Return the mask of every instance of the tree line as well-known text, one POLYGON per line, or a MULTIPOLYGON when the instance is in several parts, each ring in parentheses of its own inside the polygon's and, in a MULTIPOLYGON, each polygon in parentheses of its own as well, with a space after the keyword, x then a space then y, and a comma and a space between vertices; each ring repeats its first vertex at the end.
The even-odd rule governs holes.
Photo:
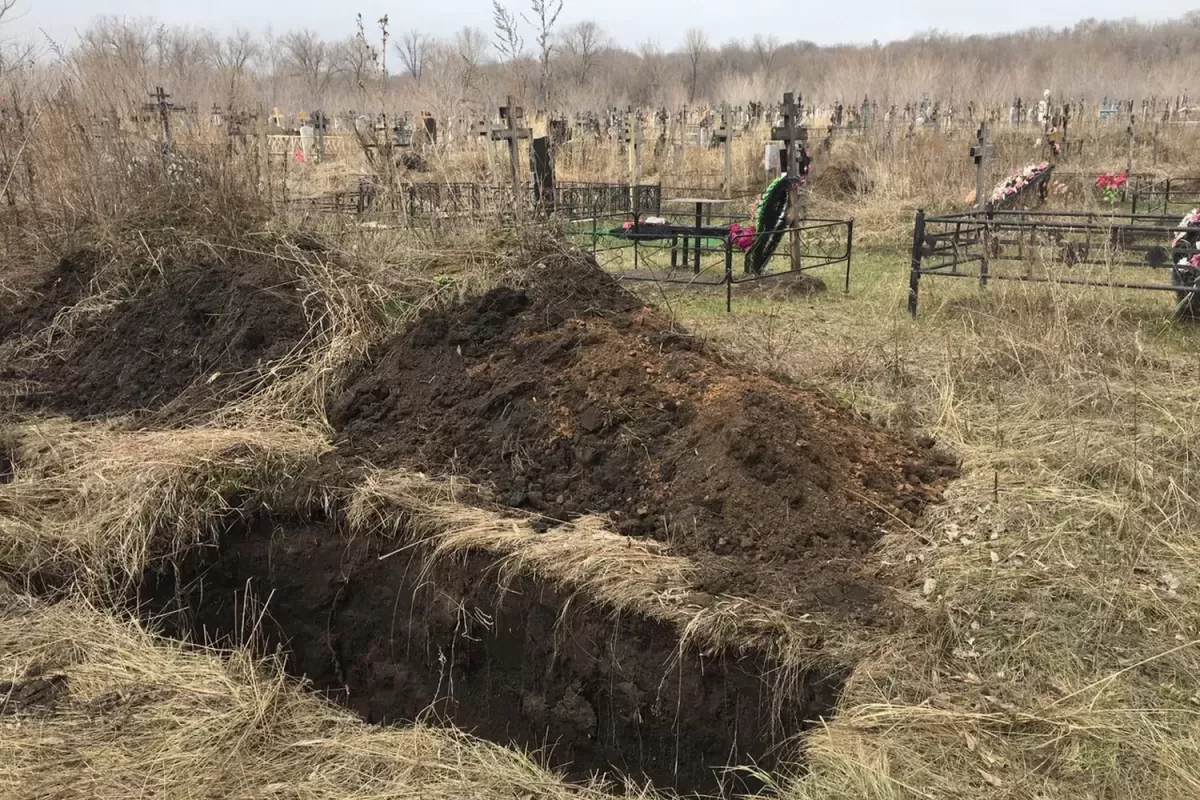
POLYGON ((205 107, 351 110, 428 111, 439 116, 474 114, 511 94, 529 107, 576 112, 628 106, 680 107, 697 104, 775 102, 785 90, 796 90, 812 101, 853 104, 868 96, 882 106, 927 98, 944 103, 1002 104, 1049 89, 1057 95, 1097 102, 1103 97, 1141 98, 1183 95, 1200 71, 1200 11, 1163 23, 1087 20, 1063 29, 1039 28, 997 35, 961 36, 932 31, 884 44, 821 46, 803 40, 783 41, 769 34, 715 44, 700 28, 687 29, 674 48, 649 38, 634 47, 619 46, 610 31, 596 21, 563 22, 561 0, 530 0, 528 8, 514 8, 493 0, 490 27, 466 26, 448 38, 433 36, 416 29, 392 30, 387 17, 358 21, 357 34, 332 41, 309 29, 284 31, 236 29, 225 36, 194 28, 163 25, 152 19, 97 18, 73 42, 48 45, 8 41, 0 50, 0 75, 9 83, 55 86, 70 80, 100 109, 145 102, 147 90, 162 84, 179 101, 205 107))

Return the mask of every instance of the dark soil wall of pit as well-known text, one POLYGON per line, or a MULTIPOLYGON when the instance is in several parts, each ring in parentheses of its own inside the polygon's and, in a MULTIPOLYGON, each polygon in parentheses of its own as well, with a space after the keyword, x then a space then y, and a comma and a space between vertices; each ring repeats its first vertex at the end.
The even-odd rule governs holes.
MULTIPOLYGON (((291 673, 304 675, 374 723, 411 721, 426 712, 489 739, 526 748, 551 748, 550 761, 578 779, 594 772, 626 774, 685 792, 743 791, 756 788, 716 769, 725 764, 774 765, 771 747, 831 710, 841 683, 836 677, 813 677, 792 699, 775 704, 764 677, 774 666, 759 658, 678 656, 677 638, 669 627, 644 618, 613 617, 530 579, 519 579, 500 596, 490 560, 481 556, 425 573, 411 549, 380 560, 395 544, 359 538, 347 541, 326 522, 275 523, 261 517, 235 525, 224 536, 219 551, 184 568, 183 610, 163 617, 170 632, 199 639, 238 636, 257 615, 244 605, 247 589, 260 601, 270 598, 263 629, 268 646, 289 642, 291 673)), ((149 577, 142 591, 143 612, 160 614, 179 608, 173 575, 149 577)))

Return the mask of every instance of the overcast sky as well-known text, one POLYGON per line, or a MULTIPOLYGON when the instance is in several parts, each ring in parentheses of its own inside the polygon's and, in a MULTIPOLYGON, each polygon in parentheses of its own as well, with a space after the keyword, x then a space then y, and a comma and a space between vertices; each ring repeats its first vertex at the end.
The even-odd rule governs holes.
MULTIPOLYGON (((821 44, 885 42, 932 29, 961 34, 1000 32, 1039 26, 1066 27, 1086 17, 1114 19, 1135 16, 1148 22, 1181 16, 1191 5, 1177 0, 1089 0, 1006 0, 1002 2, 973 2, 969 0, 861 0, 854 4, 832 0, 798 2, 776 0, 566 0, 560 24, 587 19, 599 21, 618 42, 629 46, 652 38, 668 50, 677 46, 690 25, 703 29, 715 43, 760 34, 774 35, 783 41, 808 40, 821 44)), ((438 0, 434 2, 390 2, 386 0, 187 0, 18 0, 9 22, 0 30, 5 37, 37 35, 40 28, 60 43, 72 43, 75 33, 97 15, 151 16, 167 24, 195 25, 224 31, 238 25, 259 30, 271 25, 277 32, 309 26, 330 39, 353 34, 356 11, 370 22, 388 13, 393 34, 411 28, 443 36, 469 24, 491 31, 491 0, 438 0)), ((503 0, 511 9, 524 10, 530 0, 503 0)), ((527 45, 532 45, 532 33, 526 32, 527 45)))

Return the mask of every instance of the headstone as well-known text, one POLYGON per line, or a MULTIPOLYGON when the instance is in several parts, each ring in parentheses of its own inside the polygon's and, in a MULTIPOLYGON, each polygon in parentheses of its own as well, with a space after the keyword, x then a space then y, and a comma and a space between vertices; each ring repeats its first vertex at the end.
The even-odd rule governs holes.
POLYGON ((315 141, 315 129, 312 125, 306 124, 301 126, 299 130, 300 140, 300 149, 304 156, 305 160, 311 160, 316 156, 315 141))
POLYGON ((763 161, 763 166, 769 180, 779 177, 781 171, 780 146, 772 142, 765 145, 765 149, 763 161))
POLYGON ((530 153, 530 167, 533 178, 532 184, 534 208, 547 212, 554 207, 554 169, 551 144, 549 137, 536 137, 531 140, 530 153))
POLYGON ((373 121, 368 115, 360 115, 354 119, 354 130, 362 142, 368 145, 373 145, 375 142, 374 134, 375 136, 373 121))

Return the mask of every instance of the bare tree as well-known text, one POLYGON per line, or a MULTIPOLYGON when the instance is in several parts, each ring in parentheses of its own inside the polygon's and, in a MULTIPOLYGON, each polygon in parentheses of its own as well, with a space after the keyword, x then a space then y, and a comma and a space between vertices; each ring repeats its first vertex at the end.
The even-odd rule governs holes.
POLYGON ((487 38, 484 32, 476 28, 464 27, 455 36, 454 49, 462 68, 460 83, 464 96, 476 86, 478 72, 486 57, 487 38))
POLYGON ((396 44, 396 50, 406 70, 416 83, 420 84, 425 63, 429 51, 430 43, 429 39, 416 30, 409 30, 401 35, 396 44))
POLYGON ((751 46, 757 60, 759 68, 765 73, 770 73, 775 59, 780 49, 779 40, 774 36, 754 35, 751 46))
POLYGON ((601 50, 609 46, 609 39, 603 28, 593 21, 582 21, 565 28, 562 37, 562 48, 570 58, 573 77, 579 84, 585 84, 601 50))
POLYGON ((700 28, 690 28, 685 32, 684 48, 690 64, 690 81, 689 102, 695 102, 700 62, 709 49, 709 43, 706 35, 700 28))
POLYGON ((211 38, 209 44, 209 59, 218 72, 219 76, 223 76, 228 87, 226 106, 232 108, 241 85, 248 72, 250 63, 261 53, 260 47, 252 32, 239 27, 222 41, 211 38))
POLYGON ((321 103, 331 84, 337 70, 333 57, 333 49, 322 40, 314 30, 306 29, 286 34, 280 42, 292 73, 303 80, 310 100, 321 103))
POLYGON ((536 39, 539 49, 540 69, 540 93, 544 109, 550 107, 551 57, 554 49, 553 28, 563 8, 563 0, 531 0, 533 20, 528 17, 524 17, 527 23, 534 27, 537 33, 536 39))
POLYGON ((357 35, 340 42, 335 46, 333 58, 337 65, 337 70, 352 87, 359 92, 359 103, 363 101, 362 93, 366 91, 375 71, 375 55, 373 49, 366 43, 364 38, 357 35))

